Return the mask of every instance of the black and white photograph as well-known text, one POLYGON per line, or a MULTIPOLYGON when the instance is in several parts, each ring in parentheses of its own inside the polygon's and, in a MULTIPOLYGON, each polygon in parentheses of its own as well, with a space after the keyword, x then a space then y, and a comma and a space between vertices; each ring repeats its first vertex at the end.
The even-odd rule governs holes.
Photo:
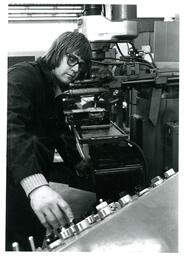
POLYGON ((8 0, 5 8, 4 29, 2 33, 4 48, 2 55, 6 60, 3 64, 5 70, 2 72, 3 90, 1 97, 2 127, 2 186, 1 199, 2 205, 1 252, 64 252, 117 253, 122 255, 128 253, 181 253, 183 246, 181 242, 182 208, 181 176, 182 168, 181 137, 182 109, 181 105, 183 93, 181 89, 182 79, 180 72, 181 52, 181 17, 179 1, 73 1, 51 0, 8 0))

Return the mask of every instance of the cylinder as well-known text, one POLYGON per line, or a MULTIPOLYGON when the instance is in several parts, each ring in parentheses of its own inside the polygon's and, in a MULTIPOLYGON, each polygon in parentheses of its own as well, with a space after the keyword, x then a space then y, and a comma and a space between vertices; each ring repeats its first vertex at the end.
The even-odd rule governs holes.
POLYGON ((75 235, 77 232, 76 225, 72 224, 69 228, 69 231, 71 231, 71 233, 75 235))
POLYGON ((81 89, 73 89, 63 92, 63 94, 70 95, 91 95, 100 93, 105 92, 108 90, 104 88, 83 88, 81 89))
POLYGON ((63 228, 61 232, 60 233, 61 236, 63 240, 64 240, 72 236, 73 235, 72 231, 68 228, 68 229, 63 228))
POLYGON ((91 216, 86 217, 86 219, 90 225, 94 223, 95 223, 96 219, 95 221, 94 215, 89 215, 91 216))
POLYGON ((164 172, 164 176, 166 179, 174 175, 175 173, 174 169, 172 168, 168 170, 169 171, 164 172))
POLYGON ((80 222, 76 224, 76 226, 78 230, 78 232, 81 232, 88 228, 89 228, 90 225, 89 222, 85 219, 80 222))
POLYGON ((112 21, 116 21, 131 20, 136 20, 137 18, 137 6, 135 5, 105 5, 105 16, 112 21))
POLYGON ((107 206, 101 209, 101 211, 100 209, 98 213, 101 219, 103 219, 110 215, 112 212, 111 208, 107 205, 107 206))
POLYGON ((127 204, 132 201, 131 196, 128 194, 123 197, 119 199, 119 203, 120 203, 122 207, 126 205, 127 204))
POLYGON ((91 4, 87 4, 85 5, 84 6, 84 15, 101 15, 102 7, 103 6, 99 4, 95 5, 91 4))
POLYGON ((164 180, 159 176, 157 176, 151 180, 151 184, 153 188, 154 187, 158 186, 162 183, 163 183, 164 180))

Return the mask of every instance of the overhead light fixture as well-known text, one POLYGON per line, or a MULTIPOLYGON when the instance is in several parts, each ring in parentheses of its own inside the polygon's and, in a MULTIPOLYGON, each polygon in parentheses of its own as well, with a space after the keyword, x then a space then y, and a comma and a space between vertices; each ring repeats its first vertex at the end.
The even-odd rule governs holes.
POLYGON ((83 10, 83 5, 32 5, 28 5, 24 4, 26 5, 9 5, 9 7, 8 18, 9 22, 24 21, 37 21, 35 20, 41 21, 46 20, 44 21, 51 20, 53 21, 58 20, 67 20, 65 21, 77 19, 83 14, 84 8, 83 10))

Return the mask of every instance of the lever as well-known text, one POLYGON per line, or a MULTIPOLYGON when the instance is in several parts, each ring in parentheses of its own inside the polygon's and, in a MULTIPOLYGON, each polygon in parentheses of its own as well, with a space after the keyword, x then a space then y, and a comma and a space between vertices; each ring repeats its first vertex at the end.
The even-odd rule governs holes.
POLYGON ((13 241, 12 246, 13 251, 20 251, 20 250, 18 242, 14 242, 13 241))
POLYGON ((36 249, 33 236, 29 236, 29 238, 28 238, 31 248, 32 251, 36 251, 36 249))

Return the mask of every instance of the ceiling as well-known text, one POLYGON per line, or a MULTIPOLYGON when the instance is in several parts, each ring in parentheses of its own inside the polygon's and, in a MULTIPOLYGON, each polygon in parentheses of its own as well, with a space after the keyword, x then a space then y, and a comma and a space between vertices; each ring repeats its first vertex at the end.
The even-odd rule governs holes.
MULTIPOLYGON (((33 5, 36 4, 40 5, 43 4, 47 5, 51 4, 55 5, 56 4, 68 4, 66 3, 70 1, 56 0, 8 0, 8 4, 23 4, 21 5, 29 4, 33 5)), ((71 5, 72 4, 72 0, 70 0, 71 5)))
POLYGON ((33 3, 36 1, 23 1, 17 0, 19 1, 9 1, 8 8, 8 18, 9 22, 34 21, 62 21, 77 20, 82 14, 83 16, 84 9, 84 5, 80 4, 58 4, 62 2, 60 1, 50 1, 52 4, 48 3, 49 1, 42 1, 40 0, 39 3, 33 3))

